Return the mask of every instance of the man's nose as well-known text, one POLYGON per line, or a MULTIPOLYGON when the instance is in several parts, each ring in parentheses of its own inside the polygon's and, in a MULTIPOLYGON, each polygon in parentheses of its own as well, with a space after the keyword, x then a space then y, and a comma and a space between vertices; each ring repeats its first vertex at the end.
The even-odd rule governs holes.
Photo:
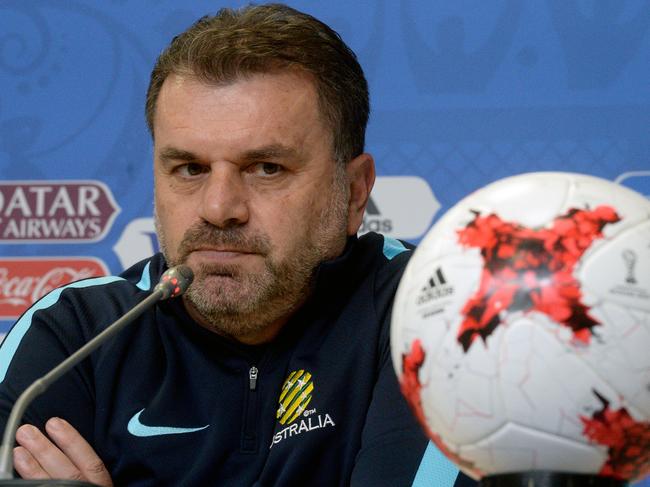
POLYGON ((204 220, 219 228, 225 228, 240 225, 246 223, 249 217, 248 198, 245 186, 238 167, 231 165, 217 167, 213 167, 205 183, 202 188, 201 203, 199 214, 204 220))

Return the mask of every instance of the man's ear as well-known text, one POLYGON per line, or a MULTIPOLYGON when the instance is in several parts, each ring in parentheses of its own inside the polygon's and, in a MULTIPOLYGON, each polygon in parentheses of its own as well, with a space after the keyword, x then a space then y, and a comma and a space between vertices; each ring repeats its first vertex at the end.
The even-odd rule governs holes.
POLYGON ((357 233, 363 221, 363 217, 370 193, 374 184, 375 178, 375 167, 373 158, 369 153, 364 153, 349 161, 346 166, 347 181, 349 185, 350 195, 348 206, 348 219, 347 232, 349 236, 353 235, 357 233))

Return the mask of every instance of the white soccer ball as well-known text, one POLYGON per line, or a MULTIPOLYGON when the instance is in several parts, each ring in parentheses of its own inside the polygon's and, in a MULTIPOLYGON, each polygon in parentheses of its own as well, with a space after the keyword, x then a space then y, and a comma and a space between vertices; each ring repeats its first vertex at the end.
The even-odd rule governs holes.
POLYGON ((525 174, 500 180, 468 196, 446 213, 424 238, 408 265, 395 298, 391 330, 392 358, 404 395, 429 436, 470 477, 535 470, 596 474, 631 480, 650 474, 650 202, 636 192, 600 178, 557 172, 525 174))

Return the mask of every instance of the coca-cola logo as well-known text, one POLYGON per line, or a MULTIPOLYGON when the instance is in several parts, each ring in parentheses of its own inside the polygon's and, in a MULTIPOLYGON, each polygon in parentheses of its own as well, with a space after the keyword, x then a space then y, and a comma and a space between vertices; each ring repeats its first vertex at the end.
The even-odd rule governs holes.
POLYGON ((25 310, 42 297, 56 288, 84 278, 106 276, 108 272, 106 266, 101 260, 90 257, 74 257, 72 258, 10 258, 0 259, 0 320, 12 320, 18 318, 25 310))
POLYGON ((0 242, 11 243, 37 242, 42 243, 85 242, 101 240, 107 233, 120 210, 107 186, 99 181, 0 181, 0 242))

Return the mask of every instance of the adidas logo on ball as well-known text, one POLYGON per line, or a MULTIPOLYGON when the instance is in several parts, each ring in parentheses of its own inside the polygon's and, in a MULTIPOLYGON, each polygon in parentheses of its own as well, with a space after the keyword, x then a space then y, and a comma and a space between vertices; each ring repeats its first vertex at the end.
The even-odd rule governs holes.
POLYGON ((438 267, 422 288, 416 302, 417 305, 425 304, 433 300, 453 295, 454 290, 453 286, 449 285, 443 273, 442 268, 438 267))

